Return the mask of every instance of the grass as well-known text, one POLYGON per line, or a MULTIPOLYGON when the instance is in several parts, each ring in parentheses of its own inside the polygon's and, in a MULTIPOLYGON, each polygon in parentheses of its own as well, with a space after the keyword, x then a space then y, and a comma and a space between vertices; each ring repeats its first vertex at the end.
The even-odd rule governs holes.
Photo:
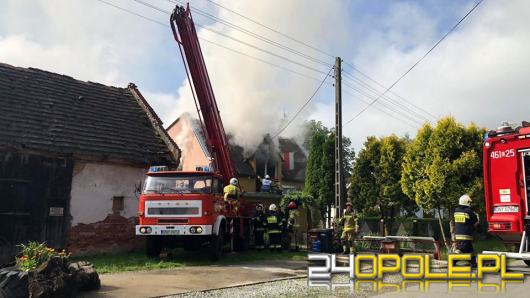
MULTIPOLYGON (((489 251, 508 251, 508 249, 503 242, 497 239, 493 238, 492 239, 482 240, 477 240, 473 242, 473 246, 476 254, 486 250, 489 251)), ((446 247, 442 245, 440 251, 441 259, 443 260, 447 260, 447 251, 446 247)))
POLYGON ((219 262, 214 262, 209 259, 209 255, 205 252, 190 252, 182 250, 174 250, 169 257, 157 259, 157 258, 152 259, 145 256, 144 252, 136 252, 117 254, 103 254, 91 256, 72 258, 75 260, 83 260, 91 262, 95 267, 97 272, 101 274, 108 273, 114 273, 128 271, 138 271, 175 268, 187 266, 222 265, 229 265, 268 260, 305 260, 307 257, 307 252, 287 252, 279 253, 266 250, 262 251, 255 251, 251 250, 232 254, 226 254, 219 262))

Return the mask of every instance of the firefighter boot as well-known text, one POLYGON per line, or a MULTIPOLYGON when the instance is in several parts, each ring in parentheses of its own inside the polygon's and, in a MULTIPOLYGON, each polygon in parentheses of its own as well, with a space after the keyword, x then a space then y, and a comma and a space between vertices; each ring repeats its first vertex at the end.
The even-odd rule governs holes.
POLYGON ((346 254, 350 254, 350 247, 349 242, 348 244, 346 240, 341 241, 343 242, 343 253, 346 254))

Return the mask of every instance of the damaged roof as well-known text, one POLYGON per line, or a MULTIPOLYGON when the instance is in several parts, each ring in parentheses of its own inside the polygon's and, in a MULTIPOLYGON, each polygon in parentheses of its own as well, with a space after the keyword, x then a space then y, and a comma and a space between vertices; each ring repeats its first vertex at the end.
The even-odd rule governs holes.
POLYGON ((67 76, 32 68, 22 68, 0 63, 0 128, 0 147, 49 153, 57 155, 71 155, 75 158, 85 158, 98 161, 112 161, 146 165, 161 163, 178 164, 180 151, 162 127, 162 123, 137 89, 133 83, 126 88, 111 87, 97 83, 80 81, 67 76))
POLYGON ((249 164, 248 159, 244 157, 244 148, 238 145, 230 144, 230 150, 231 158, 235 168, 236 174, 240 176, 251 178, 255 178, 256 176, 255 172, 251 165, 249 164))

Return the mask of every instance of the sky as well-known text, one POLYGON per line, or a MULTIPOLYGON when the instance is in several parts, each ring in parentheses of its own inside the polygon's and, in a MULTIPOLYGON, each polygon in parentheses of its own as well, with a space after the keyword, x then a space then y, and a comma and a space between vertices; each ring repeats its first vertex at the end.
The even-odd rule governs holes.
MULTIPOLYGON (((343 122, 348 121, 397 79, 435 43, 475 4, 477 0, 373 1, 369 0, 333 1, 293 0, 286 1, 212 0, 222 5, 308 45, 312 48, 258 25, 207 0, 191 0, 192 13, 197 26, 200 37, 263 60, 258 61, 201 40, 201 45, 226 131, 234 136, 233 141, 250 149, 255 147, 266 134, 276 134, 310 97, 330 70, 336 56, 343 58, 343 122), (264 42, 215 20, 202 16, 201 12, 234 24, 247 31, 265 37, 274 43, 264 42), (264 52, 233 40, 237 39, 276 55, 264 52), (295 54, 286 47, 301 54, 295 54)), ((166 126, 184 112, 196 113, 179 51, 169 27, 169 15, 132 0, 104 0, 111 3, 162 23, 155 23, 95 0, 1 0, 0 5, 0 62, 17 66, 38 68, 71 76, 77 79, 123 87, 134 81, 166 126)), ((418 128, 427 120, 434 124, 437 118, 451 115, 464 124, 472 122, 492 129, 505 120, 514 121, 528 120, 528 97, 530 54, 530 6, 526 0, 503 1, 485 0, 470 16, 388 94, 343 128, 344 135, 351 138, 355 149, 359 150, 367 136, 381 136, 391 134, 414 136, 418 128)), ((321 121, 329 127, 334 126, 334 95, 333 78, 329 75, 316 95, 281 135, 287 137, 302 136, 304 122, 310 119, 321 121)), ((168 12, 174 8, 173 0, 143 0, 168 12)))

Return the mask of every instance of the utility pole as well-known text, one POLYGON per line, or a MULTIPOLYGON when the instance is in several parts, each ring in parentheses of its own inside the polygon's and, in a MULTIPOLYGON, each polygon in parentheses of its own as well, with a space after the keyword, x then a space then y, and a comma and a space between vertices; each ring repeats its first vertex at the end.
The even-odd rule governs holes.
POLYGON ((342 100, 341 77, 341 58, 336 56, 335 67, 334 65, 335 75, 335 217, 341 217, 341 211, 344 201, 343 187, 344 183, 343 167, 342 134, 342 100))

